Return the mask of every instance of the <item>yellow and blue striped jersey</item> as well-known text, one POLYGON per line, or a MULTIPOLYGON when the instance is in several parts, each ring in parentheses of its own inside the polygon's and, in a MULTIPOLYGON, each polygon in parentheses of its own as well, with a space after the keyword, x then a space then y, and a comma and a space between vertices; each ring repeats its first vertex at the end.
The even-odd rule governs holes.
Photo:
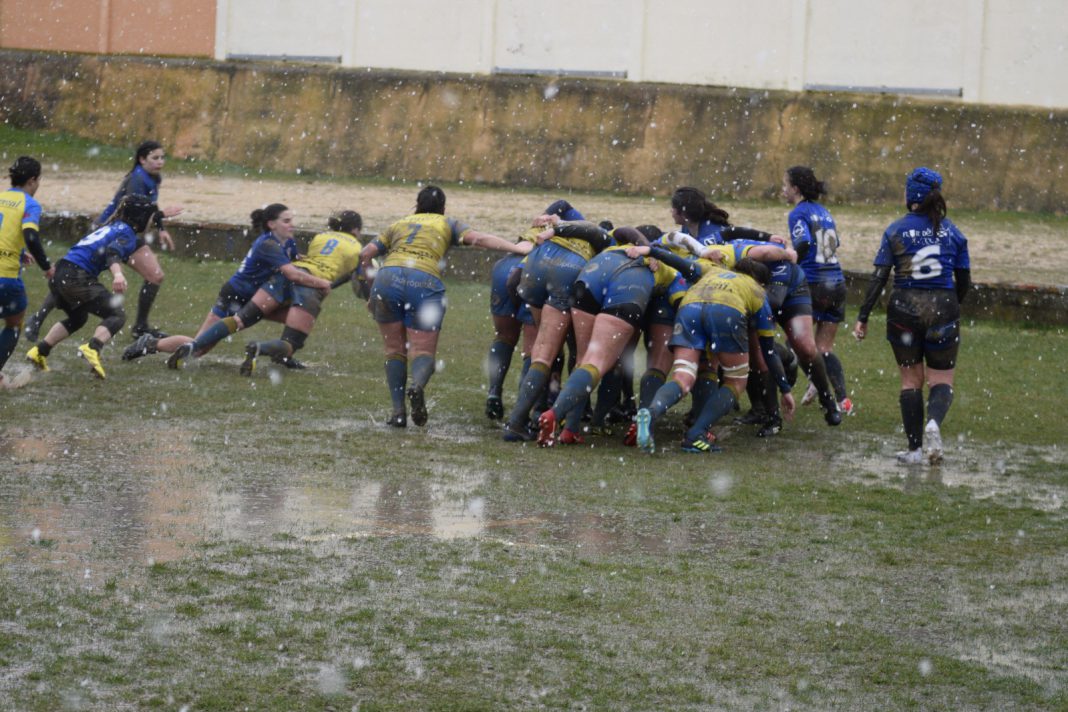
POLYGON ((21 260, 25 246, 24 229, 39 230, 41 206, 34 198, 19 188, 10 188, 0 194, 0 278, 19 278, 22 266, 21 260))
POLYGON ((407 267, 441 277, 441 262, 445 254, 452 245, 459 244, 462 237, 473 228, 466 224, 439 214, 425 213, 411 215, 390 225, 375 241, 387 251, 382 267, 407 267))
POLYGON ((358 239, 350 233, 329 231, 315 236, 310 243, 307 252, 307 256, 296 261, 294 265, 307 271, 313 275, 333 282, 342 276, 352 273, 357 266, 362 245, 358 239))

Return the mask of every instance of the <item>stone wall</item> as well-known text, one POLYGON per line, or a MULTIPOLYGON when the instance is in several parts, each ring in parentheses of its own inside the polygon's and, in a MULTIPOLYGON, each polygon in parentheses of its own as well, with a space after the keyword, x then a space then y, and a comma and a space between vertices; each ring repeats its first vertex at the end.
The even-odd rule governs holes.
MULTIPOLYGON (((963 305, 962 312, 965 319, 997 319, 1024 325, 1047 326, 1068 326, 1068 288, 1026 285, 978 284, 963 305)), ((254 239, 244 226, 223 224, 197 224, 168 221, 168 229, 174 238, 178 255, 195 259, 240 262, 254 239)), ((450 251, 447 259, 446 280, 478 281, 489 284, 492 265, 501 255, 496 252, 479 248, 458 248, 450 251)), ((42 220, 42 235, 46 241, 64 246, 74 243, 90 231, 91 218, 87 215, 46 216, 42 220)), ((849 289, 848 318, 855 318, 857 307, 863 300, 868 278, 866 273, 846 272, 849 289)), ((315 235, 309 231, 298 231, 295 238, 304 245, 315 235)), ((53 258, 61 256, 64 248, 53 247, 48 250, 53 258)), ((374 238, 374 234, 364 233, 364 240, 374 238)), ((884 297, 880 309, 886 305, 884 297)))
POLYGON ((900 202, 904 175, 917 164, 934 166, 946 174, 946 195, 952 207, 1061 212, 1068 203, 1068 112, 998 107, 886 96, 777 92, 543 77, 487 76, 366 71, 317 66, 0 51, 0 119, 21 126, 64 132, 115 145, 133 146, 148 136, 162 140, 172 153, 283 171, 301 171, 332 176, 393 177, 663 195, 679 185, 697 185, 717 196, 749 199, 776 196, 784 167, 799 163, 812 165, 832 189, 831 202, 900 202))

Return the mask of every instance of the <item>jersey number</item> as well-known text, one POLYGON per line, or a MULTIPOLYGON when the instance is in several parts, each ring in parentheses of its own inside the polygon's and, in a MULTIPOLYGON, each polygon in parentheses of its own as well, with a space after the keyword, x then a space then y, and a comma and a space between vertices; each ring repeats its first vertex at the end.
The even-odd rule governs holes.
POLYGON ((838 260, 836 256, 837 247, 839 246, 839 239, 834 229, 817 229, 814 233, 816 244, 815 261, 820 264, 837 264, 838 260))
POLYGON ((422 225, 418 223, 408 223, 411 230, 409 234, 406 239, 406 244, 411 244, 421 229, 422 225))
POLYGON ((330 255, 335 249, 339 243, 339 240, 331 238, 324 245, 319 254, 322 255, 330 255))
POLYGON ((930 245, 921 249, 913 255, 911 277, 916 280, 931 279, 937 277, 942 274, 943 268, 942 264, 938 259, 940 252, 940 245, 930 245))

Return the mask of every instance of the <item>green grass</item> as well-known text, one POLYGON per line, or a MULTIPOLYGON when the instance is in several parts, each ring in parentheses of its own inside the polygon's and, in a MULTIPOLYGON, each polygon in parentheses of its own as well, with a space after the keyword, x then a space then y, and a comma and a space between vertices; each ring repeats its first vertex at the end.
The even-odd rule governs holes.
MULTIPOLYGON (((51 372, 0 398, 0 709, 389 710, 608 709, 1065 709, 1068 705, 1068 630, 1062 621, 1068 574, 1063 498, 1067 489, 1060 408, 1068 393, 1059 365, 1068 343, 1063 329, 1025 330, 999 323, 966 323, 954 405, 944 430, 949 449, 945 467, 907 472, 887 463, 901 445, 896 371, 877 316, 866 343, 838 342, 860 413, 833 432, 808 408, 772 442, 733 427, 722 431, 726 452, 706 458, 675 450, 682 413, 672 413, 658 433, 664 451, 645 457, 607 438, 586 447, 546 450, 503 443, 484 418, 481 361, 492 336, 484 285, 449 283, 449 309, 439 354, 443 366, 428 390, 431 421, 427 429, 388 430, 379 338, 363 304, 344 288, 331 296, 304 353, 310 371, 238 377, 244 334, 180 373, 168 371, 159 357, 120 363, 125 334, 105 352, 108 381, 94 382, 74 353, 82 332, 53 351, 51 372)), ((168 278, 157 304, 156 322, 179 333, 194 331, 233 265, 161 256, 168 278)), ((31 304, 42 298, 42 280, 30 275, 31 304)), ((261 338, 280 329, 270 323, 249 334, 261 338)))

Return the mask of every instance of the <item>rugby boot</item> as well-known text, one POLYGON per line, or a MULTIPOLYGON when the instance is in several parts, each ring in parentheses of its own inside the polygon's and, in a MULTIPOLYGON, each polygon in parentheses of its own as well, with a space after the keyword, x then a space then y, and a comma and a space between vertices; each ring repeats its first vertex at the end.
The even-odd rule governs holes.
POLYGON ((501 420, 504 415, 504 409, 502 399, 498 396, 489 396, 486 401, 485 406, 485 411, 486 417, 492 420, 501 420))
POLYGON ((188 342, 178 347, 167 360, 166 364, 169 369, 176 370, 180 369, 184 366, 185 362, 191 358, 194 350, 194 346, 193 342, 188 342))
POLYGON ((385 423, 391 427, 402 428, 406 428, 407 424, 407 414, 403 411, 398 411, 391 414, 385 423))
POLYGON ((944 454, 943 445, 939 426, 934 420, 930 420, 925 428, 924 437, 926 444, 926 450, 925 454, 930 465, 936 465, 942 462, 944 454))
POLYGON ((635 422, 637 427, 636 434, 636 446, 644 453, 651 454, 655 453, 655 444, 651 430, 651 415, 648 409, 641 408, 635 416, 635 422))
POLYGON ((149 334, 144 334, 138 337, 136 341, 125 349, 122 354, 122 360, 126 361, 130 361, 152 353, 156 353, 156 347, 159 340, 149 334))
POLYGON ((561 431, 558 437, 558 442, 563 445, 581 445, 585 444, 585 437, 580 433, 564 428, 561 431))
POLYGON ((44 371, 48 371, 50 370, 47 364, 47 358, 40 354, 38 347, 35 345, 27 352, 26 356, 27 360, 33 364, 37 370, 44 371))
POLYGON ((102 365, 99 352, 92 348, 87 343, 79 346, 78 350, 79 356, 85 360, 89 365, 93 374, 98 378, 102 380, 106 378, 106 375, 102 365))
POLYGON ((136 324, 131 329, 131 334, 135 339, 147 334, 148 335, 158 339, 165 338, 170 335, 168 333, 147 324, 136 324))
POLYGON ((721 452, 723 448, 704 438, 698 438, 691 441, 684 440, 680 448, 685 452, 693 454, 707 454, 721 452))
POLYGON ((911 466, 915 465, 919 465, 923 463, 923 454, 922 449, 918 448, 914 450, 901 451, 896 454, 896 458, 899 464, 911 466))
POLYGON ((423 388, 416 386, 412 386, 407 390, 407 394, 412 421, 416 426, 423 426, 427 423, 428 415, 423 388))
POLYGON ((258 356, 259 356, 259 347, 258 342, 251 342, 246 345, 245 352, 245 358, 239 369, 240 375, 248 377, 252 376, 255 370, 258 356))
POLYGON ((637 423, 632 421, 629 426, 624 436, 623 443, 625 447, 636 447, 637 443, 637 423))
POLYGON ((756 436, 762 438, 772 437, 780 433, 783 425, 783 421, 780 415, 776 415, 767 418, 762 426, 757 433, 756 436))
POLYGON ((307 365, 303 362, 291 357, 273 357, 272 362, 288 369, 297 370, 307 370, 307 365))
POLYGON ((556 416, 554 411, 550 408, 542 413, 539 417, 538 422, 538 429, 537 442, 540 447, 554 447, 556 440, 556 416))

